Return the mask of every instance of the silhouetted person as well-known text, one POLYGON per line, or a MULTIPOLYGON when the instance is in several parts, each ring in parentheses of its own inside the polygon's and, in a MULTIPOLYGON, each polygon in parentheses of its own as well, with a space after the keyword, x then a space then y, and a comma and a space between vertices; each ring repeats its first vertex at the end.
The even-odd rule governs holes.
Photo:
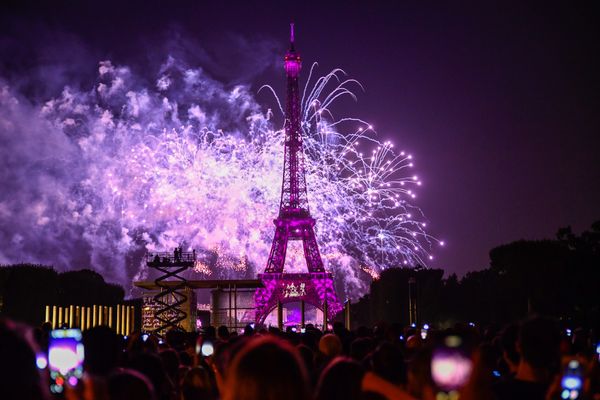
POLYGON ((222 325, 218 327, 217 332, 217 337, 222 340, 225 341, 226 341, 229 339, 230 335, 229 331, 227 327, 227 326, 222 325))
POLYGON ((557 370, 559 362, 559 356, 560 334, 557 326, 552 320, 539 317, 535 317, 523 322, 520 327, 517 344, 517 350, 520 356, 520 361, 514 378, 497 384, 494 389, 499 400, 512 399, 517 400, 521 399, 534 400, 538 399, 543 400, 553 375, 557 370))
POLYGON ((517 372, 519 364, 520 358, 517 348, 517 343, 519 331, 519 327, 518 324, 509 324, 502 332, 500 336, 500 344, 502 352, 502 358, 508 369, 508 378, 512 378, 517 372))
POLYGON ((342 354, 342 345, 341 341, 337 335, 331 334, 325 334, 319 341, 319 350, 326 358, 331 359, 338 356, 342 354))
POLYGON ((124 369, 114 373, 109 376, 107 383, 110 400, 154 400, 155 396, 151 382, 142 374, 134 370, 128 370, 124 369))
POLYGON ((187 338, 187 333, 180 329, 172 328, 166 332, 165 337, 166 342, 169 346, 177 351, 183 350, 186 344, 187 338))
POLYGON ((397 385, 402 384, 406 382, 406 370, 403 358, 403 355, 399 348, 388 342, 382 342, 373 353, 371 357, 371 364, 373 372, 390 382, 397 385))
POLYGON ((307 346, 303 344, 297 345, 297 349, 304 363, 304 365, 310 377, 314 370, 314 352, 307 346))
POLYGON ((185 351, 180 351, 178 354, 180 362, 180 365, 185 366, 191 367, 193 363, 193 359, 190 355, 190 354, 185 351))
POLYGON ((209 372, 204 367, 196 367, 189 370, 184 377, 181 388, 181 394, 182 400, 210 400, 214 398, 215 390, 213 386, 209 372))
POLYGON ((249 324, 244 327, 244 336, 252 336, 254 333, 254 328, 249 324))
POLYGON ((152 383, 155 394, 158 400, 166 400, 171 398, 174 387, 164 368, 161 360, 158 355, 149 353, 142 353, 133 357, 129 364, 129 367, 145 375, 150 381, 152 383))
POLYGON ((371 338, 365 337, 359 337, 352 342, 350 348, 350 357, 357 361, 362 362, 368 354, 372 351, 373 345, 371 338))
POLYGON ((212 340, 216 339, 216 330, 214 326, 208 326, 204 328, 203 327, 204 334, 203 332, 202 336, 207 339, 212 339, 212 340))
POLYGON ((360 400, 362 393, 361 387, 364 371, 361 365, 357 362, 349 358, 338 357, 329 364, 322 373, 317 386, 315 400, 360 400))
POLYGON ((25 328, 10 321, 4 320, 0 320, 0 398, 4 400, 38 400, 49 399, 46 379, 43 379, 36 365, 36 356, 33 344, 26 339, 25 328))
POLYGON ((106 376, 117 366, 120 348, 119 339, 113 330, 105 326, 96 326, 83 332, 83 342, 85 351, 84 366, 86 372, 99 376, 106 376))
POLYGON ((296 350, 289 344, 273 337, 260 337, 249 341, 248 345, 237 354, 228 372, 223 400, 304 400, 309 399, 307 375, 301 360, 296 350))
POLYGON ((180 362, 179 357, 176 351, 170 348, 160 351, 159 353, 164 369, 168 376, 170 380, 174 385, 176 387, 178 387, 178 378, 179 366, 180 362))

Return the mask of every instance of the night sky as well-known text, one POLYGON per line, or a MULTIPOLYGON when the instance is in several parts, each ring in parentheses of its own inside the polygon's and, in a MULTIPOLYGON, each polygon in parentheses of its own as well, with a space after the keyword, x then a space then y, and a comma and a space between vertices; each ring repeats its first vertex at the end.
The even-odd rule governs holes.
MULTIPOLYGON (((255 91, 266 82, 283 91, 283 69, 280 62, 287 46, 288 22, 296 22, 297 47, 306 65, 317 60, 323 73, 338 66, 365 85, 356 105, 347 99, 340 108, 371 122, 382 140, 388 139, 414 155, 417 171, 424 182, 416 200, 429 221, 430 232, 448 243, 431 265, 461 274, 488 266, 488 250, 513 240, 551 238, 559 227, 570 225, 578 232, 600 218, 600 93, 598 41, 599 12, 563 1, 559 6, 544 1, 532 6, 521 2, 490 4, 450 2, 434 5, 423 2, 389 5, 397 2, 299 2, 304 6, 282 6, 280 1, 263 2, 259 5, 197 1, 13 2, 4 3, 0 11, 0 72, 5 79, 34 74, 39 85, 26 88, 33 98, 57 94, 66 81, 93 79, 98 60, 109 59, 141 71, 158 67, 153 61, 168 52, 186 53, 187 60, 200 64, 216 79, 231 83, 250 83, 255 91), (70 67, 60 71, 63 79, 45 79, 37 67, 58 65, 68 58, 70 67)), ((271 98, 260 93, 256 98, 267 107, 273 107, 271 98)))

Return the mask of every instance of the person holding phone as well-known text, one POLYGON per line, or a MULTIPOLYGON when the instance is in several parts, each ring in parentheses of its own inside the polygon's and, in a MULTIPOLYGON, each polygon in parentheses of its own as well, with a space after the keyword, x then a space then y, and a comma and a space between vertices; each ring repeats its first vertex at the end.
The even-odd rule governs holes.
POLYGON ((43 356, 35 344, 26 337, 28 331, 25 327, 7 320, 0 320, 0 397, 4 400, 49 400, 49 394, 45 376, 39 366, 44 360, 43 356))
POLYGON ((559 351, 561 338, 559 328, 553 320, 540 317, 534 317, 523 322, 520 326, 517 343, 517 349, 520 358, 516 373, 513 379, 508 379, 497 384, 493 387, 497 400, 544 400, 553 376, 560 364, 559 351))

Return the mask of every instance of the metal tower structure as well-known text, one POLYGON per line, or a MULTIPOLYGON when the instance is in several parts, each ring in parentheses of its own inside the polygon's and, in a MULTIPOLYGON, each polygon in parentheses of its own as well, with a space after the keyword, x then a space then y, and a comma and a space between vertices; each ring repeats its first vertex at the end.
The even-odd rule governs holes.
POLYGON ((314 230, 315 220, 310 214, 306 183, 302 134, 299 80, 301 65, 301 58, 295 47, 294 24, 291 24, 290 37, 290 47, 284 58, 284 67, 286 72, 287 88, 285 108, 284 138, 284 164, 280 205, 278 217, 274 220, 275 232, 269 257, 264 274, 258 275, 266 287, 256 292, 257 321, 262 322, 271 310, 279 304, 294 301, 305 301, 323 310, 326 315, 332 316, 341 310, 341 305, 337 299, 331 274, 325 271, 319 250, 314 230), (308 274, 300 274, 284 273, 284 265, 289 240, 302 240, 308 274))
POLYGON ((180 324, 188 317, 182 306, 188 301, 188 297, 184 291, 187 285, 187 281, 181 274, 189 268, 194 266, 196 259, 196 252, 183 252, 181 248, 177 248, 172 252, 159 252, 147 253, 146 258, 146 262, 147 266, 156 270, 161 274, 154 282, 159 291, 154 297, 154 301, 157 306, 154 316, 158 323, 154 333, 161 337, 170 329, 182 329, 180 324))

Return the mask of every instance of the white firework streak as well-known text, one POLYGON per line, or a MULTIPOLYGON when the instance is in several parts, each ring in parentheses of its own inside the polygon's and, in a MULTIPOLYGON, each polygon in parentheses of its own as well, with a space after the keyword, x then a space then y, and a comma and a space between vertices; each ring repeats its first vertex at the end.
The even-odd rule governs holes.
MULTIPOLYGON (((166 250, 181 244, 197 250, 201 257, 196 276, 209 275, 216 278, 250 277, 263 270, 268 257, 274 230, 272 220, 277 216, 280 197, 283 161, 283 129, 276 129, 272 111, 262 112, 244 86, 227 90, 204 76, 202 71, 173 66, 172 59, 157 81, 157 89, 132 89, 129 69, 102 62, 100 68, 100 81, 90 93, 74 93, 66 88, 61 98, 47 102, 41 114, 68 133, 73 126, 86 125, 85 134, 69 134, 79 147, 86 166, 85 175, 67 202, 73 223, 84 226, 90 242, 113 241, 98 233, 102 226, 109 225, 119 243, 117 252, 124 255, 142 247, 148 250, 166 250), (227 108, 212 112, 190 100, 190 93, 220 100, 227 108), (218 123, 239 117, 228 113, 243 115, 240 129, 218 130, 218 123), (176 80, 180 77, 186 90, 177 93, 176 80)), ((371 125, 357 118, 335 119, 332 107, 340 96, 355 96, 349 88, 361 86, 337 69, 311 83, 316 63, 312 65, 302 100, 304 147, 309 201, 319 246, 326 268, 334 273, 347 298, 355 299, 366 292, 370 278, 386 268, 405 265, 427 265, 432 245, 439 241, 426 233, 423 213, 411 203, 421 182, 412 172, 412 155, 396 151, 391 141, 379 141, 371 125)), ((301 249, 293 243, 289 248, 285 271, 304 271, 306 266, 301 249)), ((142 265, 136 279, 146 274, 142 265)), ((281 113, 281 102, 275 97, 281 113)), ((121 282, 123 276, 113 273, 121 282)), ((103 249, 116 247, 104 244, 103 249)))

